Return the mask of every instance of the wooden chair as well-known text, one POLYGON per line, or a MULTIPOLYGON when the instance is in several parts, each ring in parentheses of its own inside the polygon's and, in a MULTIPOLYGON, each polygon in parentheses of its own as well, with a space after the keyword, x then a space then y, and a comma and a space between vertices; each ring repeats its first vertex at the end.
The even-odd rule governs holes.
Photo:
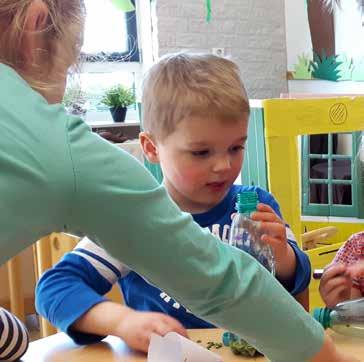
POLYGON ((21 288, 22 283, 21 272, 22 271, 21 264, 21 258, 19 254, 7 262, 6 266, 7 266, 8 277, 9 289, 10 311, 15 315, 23 322, 25 322, 25 314, 24 295, 24 291, 22 287, 21 288))
POLYGON ((302 245, 303 250, 308 250, 316 248, 319 245, 328 245, 333 244, 327 240, 329 238, 333 236, 339 231, 337 227, 333 226, 329 226, 307 232, 301 235, 302 245))

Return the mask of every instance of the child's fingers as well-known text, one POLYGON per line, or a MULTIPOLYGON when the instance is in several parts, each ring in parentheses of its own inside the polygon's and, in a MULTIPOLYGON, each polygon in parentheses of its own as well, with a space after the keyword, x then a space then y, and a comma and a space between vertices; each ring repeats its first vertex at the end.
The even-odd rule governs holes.
POLYGON ((259 203, 257 206, 257 211, 264 212, 275 213, 275 211, 268 205, 263 203, 259 203))
POLYGON ((170 329, 170 331, 173 331, 187 338, 188 338, 187 330, 184 327, 179 321, 172 317, 165 315, 164 316, 164 322, 170 329))
POLYGON ((259 229, 262 234, 266 234, 272 237, 275 237, 286 240, 286 229, 285 225, 280 223, 274 222, 262 222, 259 228, 259 229))
POLYGON ((252 220, 256 221, 260 221, 275 222, 283 224, 283 222, 276 214, 268 212, 264 212, 256 211, 251 214, 251 216, 252 220))
POLYGON ((347 268, 345 264, 339 263, 338 264, 334 264, 330 266, 326 269, 325 270, 322 276, 321 281, 324 282, 333 278, 340 275, 345 274, 347 268))
POLYGON ((350 292, 350 288, 349 288, 345 285, 341 285, 327 293, 322 295, 327 307, 331 308, 338 304, 340 302, 349 298, 350 292))
POLYGON ((274 249, 278 246, 282 245, 282 240, 268 235, 267 234, 263 234, 265 235, 262 235, 261 240, 265 243, 269 245, 274 249))
POLYGON ((256 221, 269 222, 283 223, 283 221, 274 213, 266 212, 262 212, 258 211, 251 214, 251 216, 252 220, 256 221))
POLYGON ((350 278, 349 278, 345 276, 339 276, 333 278, 326 281, 322 281, 321 285, 321 289, 325 291, 327 294, 331 293, 337 289, 341 289, 342 288, 346 289, 350 289, 352 284, 350 278))
POLYGON ((357 278, 364 277, 364 261, 362 261, 348 267, 347 268, 347 273, 353 278, 357 278))
POLYGON ((164 323, 159 323, 159 324, 155 326, 154 332, 159 335, 161 336, 165 336, 168 333, 172 331, 174 331, 168 324, 164 323))

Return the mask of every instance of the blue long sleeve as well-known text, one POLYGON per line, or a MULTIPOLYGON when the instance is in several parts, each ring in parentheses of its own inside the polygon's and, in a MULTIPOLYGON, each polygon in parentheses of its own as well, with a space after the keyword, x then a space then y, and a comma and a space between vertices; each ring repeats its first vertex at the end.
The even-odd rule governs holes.
POLYGON ((66 333, 78 344, 86 344, 96 342, 106 337, 74 331, 71 327, 75 321, 76 321, 90 309, 97 304, 108 300, 103 296, 111 289, 112 285, 103 277, 98 272, 89 262, 77 254, 71 253, 67 253, 59 263, 42 275, 37 285, 36 292, 36 307, 37 311, 59 329, 66 333))

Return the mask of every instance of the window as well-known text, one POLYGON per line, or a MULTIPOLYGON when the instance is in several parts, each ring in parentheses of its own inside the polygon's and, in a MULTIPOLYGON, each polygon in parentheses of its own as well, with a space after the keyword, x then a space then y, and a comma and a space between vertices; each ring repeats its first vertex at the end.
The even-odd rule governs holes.
MULTIPOLYGON (((100 123, 113 123, 108 107, 100 103, 102 97, 107 89, 117 84, 121 84, 132 89, 137 95, 141 78, 141 71, 137 27, 136 11, 125 12, 119 9, 109 0, 103 1, 85 0, 86 12, 84 43, 81 50, 83 57, 81 73, 76 77, 71 77, 68 82, 66 93, 68 97, 68 108, 72 112, 77 111, 89 124, 100 123), (79 98, 74 101, 74 93, 79 98), (72 103, 77 103, 74 107, 72 103)), ((138 112, 137 105, 133 105, 128 108, 127 121, 138 122, 140 117, 138 112)), ((131 0, 134 5, 136 0, 131 0)))
POLYGON ((363 215, 362 188, 362 163, 360 155, 360 144, 362 132, 355 132, 353 133, 341 133, 303 136, 302 145, 302 214, 307 215, 339 216, 350 217, 360 217, 363 215))
POLYGON ((136 15, 136 11, 126 12, 117 9, 110 0, 102 2, 93 0, 85 0, 86 11, 87 13, 85 27, 84 43, 81 50, 84 55, 86 61, 90 62, 109 61, 139 61, 139 55, 137 29, 136 15))

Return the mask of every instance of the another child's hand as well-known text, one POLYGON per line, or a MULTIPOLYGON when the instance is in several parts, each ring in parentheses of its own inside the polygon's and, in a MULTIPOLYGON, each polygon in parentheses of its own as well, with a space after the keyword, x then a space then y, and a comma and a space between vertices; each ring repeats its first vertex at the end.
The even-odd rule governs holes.
POLYGON ((124 340, 130 348, 147 353, 152 333, 155 333, 161 336, 163 336, 169 332, 175 332, 188 338, 186 329, 175 319, 165 314, 152 312, 140 312, 131 310, 117 325, 114 335, 118 336, 124 340))
POLYGON ((347 268, 347 272, 353 279, 358 278, 356 279, 363 278, 364 278, 364 261, 360 261, 348 267, 347 268))
POLYGON ((347 267, 343 264, 334 264, 325 270, 322 276, 320 281, 320 285, 319 289, 321 296, 327 307, 331 308, 335 306, 339 303, 346 300, 350 299, 352 283, 350 276, 347 272, 347 267))

